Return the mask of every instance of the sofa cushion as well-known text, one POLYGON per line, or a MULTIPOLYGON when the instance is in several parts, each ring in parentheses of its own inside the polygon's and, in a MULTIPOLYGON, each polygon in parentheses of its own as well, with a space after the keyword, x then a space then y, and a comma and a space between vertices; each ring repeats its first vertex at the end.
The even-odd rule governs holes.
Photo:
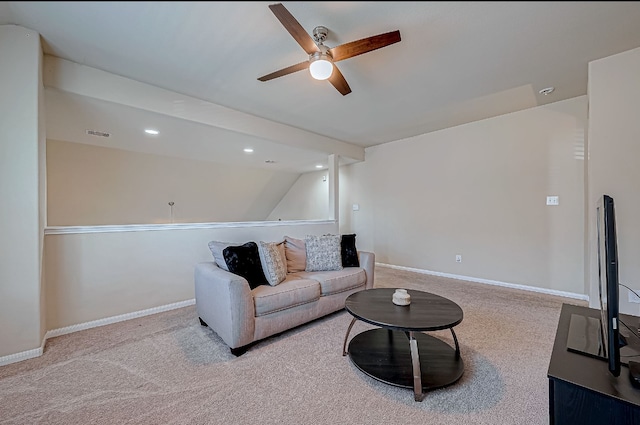
POLYGON ((356 288, 365 284, 367 279, 365 269, 358 267, 348 267, 338 271, 304 272, 296 273, 295 276, 302 279, 311 279, 319 282, 322 296, 329 295, 342 292, 356 288))
POLYGON ((317 280, 303 279, 295 276, 289 275, 285 280, 276 286, 260 286, 252 290, 252 293, 255 305, 255 313, 256 317, 283 310, 311 302, 317 301, 320 297, 320 286, 317 280))
POLYGON ((356 234, 343 234, 341 238, 341 249, 342 267, 360 267, 358 256, 355 239, 356 239, 356 234))
POLYGON ((290 273, 305 271, 306 265, 306 254, 305 241, 302 239, 293 238, 285 235, 285 253, 287 264, 287 272, 290 273))
POLYGON ((323 236, 309 235, 305 236, 306 258, 306 266, 305 271, 309 272, 316 271, 327 271, 342 270, 341 246, 340 246, 341 236, 328 234, 323 236))
POLYGON ((248 242, 239 246, 228 246, 223 251, 223 255, 228 268, 228 271, 243 277, 246 279, 252 290, 260 285, 269 285, 263 271, 256 242, 248 242))
POLYGON ((284 241, 280 242, 266 242, 260 241, 258 245, 259 254, 265 277, 270 285, 274 286, 280 283, 285 279, 287 274, 286 259, 280 247, 280 246, 284 247, 284 241))

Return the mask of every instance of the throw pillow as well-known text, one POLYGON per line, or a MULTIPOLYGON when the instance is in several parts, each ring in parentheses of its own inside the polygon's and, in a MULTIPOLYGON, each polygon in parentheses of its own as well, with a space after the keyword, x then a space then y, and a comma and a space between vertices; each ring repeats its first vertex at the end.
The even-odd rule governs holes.
POLYGON ((305 242, 304 240, 285 236, 285 244, 284 244, 287 267, 287 272, 292 273, 305 271, 306 267, 306 253, 305 242))
POLYGON ((285 255, 284 257, 279 246, 284 246, 284 241, 278 243, 276 242, 266 242, 260 241, 258 245, 258 249, 263 271, 268 283, 272 286, 275 286, 285 280, 287 272, 285 255))
POLYGON ((268 283, 264 275, 256 242, 248 242, 240 246, 228 246, 223 251, 223 255, 229 271, 245 278, 248 282, 251 289, 254 289, 259 286, 268 283))
POLYGON ((283 259, 284 263, 285 273, 287 272, 287 265, 285 247, 285 241, 283 240, 282 242, 278 243, 277 247, 280 255, 280 258, 283 259))
POLYGON ((217 265, 224 270, 229 271, 223 255, 223 250, 227 247, 236 244, 232 243, 215 241, 212 241, 208 243, 209 250, 210 249, 213 256, 217 265))
POLYGON ((360 267, 359 261, 358 254, 355 240, 357 235, 353 234, 346 234, 342 235, 341 242, 341 251, 342 267, 360 267))
POLYGON ((340 235, 323 235, 321 236, 309 235, 305 237, 306 255, 306 266, 305 271, 309 272, 314 271, 323 271, 340 270, 343 268, 341 254, 341 239, 340 235))

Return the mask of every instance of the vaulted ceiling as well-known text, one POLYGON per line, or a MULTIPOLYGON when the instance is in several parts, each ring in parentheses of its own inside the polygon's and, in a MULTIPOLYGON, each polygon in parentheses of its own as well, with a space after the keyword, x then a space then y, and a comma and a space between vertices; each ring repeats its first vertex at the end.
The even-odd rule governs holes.
MULTIPOLYGON (((640 46, 640 2, 588 2, 282 2, 309 35, 319 24, 330 29, 325 45, 332 46, 399 29, 402 41, 337 63, 352 91, 344 97, 328 81, 315 81, 305 69, 267 82, 258 81, 258 77, 309 59, 307 54, 272 13, 269 2, 0 2, 0 24, 15 24, 39 32, 46 54, 267 120, 359 147, 371 146, 586 94, 588 62, 640 46), (544 96, 539 90, 555 86, 553 93, 544 96)), ((192 132, 202 141, 204 132, 221 130, 166 120, 167 125, 182 125, 181 134, 192 132)), ((123 116, 139 120, 139 113, 119 114, 120 123, 105 111, 103 127, 122 125, 123 116)), ((312 152, 310 157, 296 156, 285 159, 309 166, 328 152, 312 152)), ((235 147, 244 145, 243 134, 229 137, 235 147)), ((57 93, 59 104, 69 104, 70 100, 57 93)), ((96 100, 86 99, 88 107, 100 107, 96 100)), ((66 123, 84 129, 87 123, 66 123)), ((282 155, 295 148, 284 146, 282 155)), ((267 146, 276 156, 277 148, 267 146)))

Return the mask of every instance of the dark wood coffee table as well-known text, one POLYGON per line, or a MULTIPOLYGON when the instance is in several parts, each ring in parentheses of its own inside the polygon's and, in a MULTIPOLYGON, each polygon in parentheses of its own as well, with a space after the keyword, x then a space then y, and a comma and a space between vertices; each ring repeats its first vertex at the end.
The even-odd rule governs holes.
POLYGON ((398 306, 391 301, 395 288, 375 288, 354 293, 346 299, 345 308, 354 317, 346 332, 343 348, 343 356, 349 355, 352 362, 364 373, 376 379, 389 384, 414 389, 415 401, 423 401, 424 391, 431 390, 453 384, 460 379, 464 370, 457 338, 453 328, 463 320, 463 311, 455 302, 431 293, 408 289, 412 302, 407 306, 398 306), (349 343, 347 351, 347 339, 356 319, 380 327, 365 331, 353 337, 349 343), (435 337, 421 332, 443 330, 450 329, 456 348, 435 337))

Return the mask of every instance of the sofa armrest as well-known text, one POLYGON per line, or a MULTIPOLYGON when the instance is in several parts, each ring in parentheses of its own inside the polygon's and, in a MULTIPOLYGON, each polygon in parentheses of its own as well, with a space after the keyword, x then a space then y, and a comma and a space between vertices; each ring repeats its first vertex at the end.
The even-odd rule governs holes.
POLYGON ((365 289, 369 289, 373 288, 374 282, 375 256, 375 253, 363 251, 358 251, 358 255, 360 266, 365 269, 366 275, 367 280, 366 281, 365 289))
POLYGON ((194 274, 196 307, 199 317, 212 329, 218 334, 230 348, 237 348, 253 342, 255 326, 254 320, 255 314, 254 302, 248 282, 242 277, 219 268, 214 262, 203 262, 196 264, 194 274))

